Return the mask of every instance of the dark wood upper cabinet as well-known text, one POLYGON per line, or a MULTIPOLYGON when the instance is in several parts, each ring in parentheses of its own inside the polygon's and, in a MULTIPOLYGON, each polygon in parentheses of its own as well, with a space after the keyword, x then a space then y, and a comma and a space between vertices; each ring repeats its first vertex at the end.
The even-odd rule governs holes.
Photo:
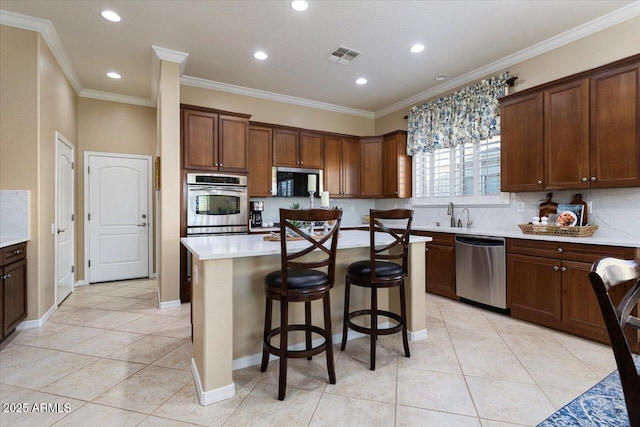
POLYGON ((299 148, 300 166, 304 168, 315 169, 322 169, 324 164, 323 157, 323 142, 324 136, 318 133, 304 132, 300 132, 300 143, 299 148))
POLYGON ((300 163, 299 148, 299 131, 295 130, 278 128, 273 128, 273 166, 297 167, 301 167, 300 163))
POLYGON ((590 84, 591 129, 590 136, 591 160, 591 175, 590 179, 592 188, 602 188, 640 186, 640 58, 637 63, 596 74, 591 77, 590 84))
POLYGON ((582 79, 577 81, 555 86, 544 91, 544 159, 547 163, 544 169, 544 188, 550 189, 589 188, 589 79, 582 79))
POLYGON ((412 196, 412 160, 406 153, 407 133, 404 131, 397 131, 392 133, 384 135, 382 146, 382 196, 385 198, 407 198, 412 196))
POLYGON ((221 112, 200 107, 182 106, 181 132, 183 151, 183 168, 191 170, 218 171, 245 173, 248 169, 248 148, 247 143, 248 137, 249 115, 241 115, 225 114, 221 112))
POLYGON ((608 188, 640 186, 640 54, 604 66, 519 92, 501 99, 501 190, 513 192, 560 189, 608 188))
POLYGON ((327 135, 324 139, 324 189, 330 193, 331 197, 336 198, 354 198, 359 196, 360 152, 360 147, 359 140, 355 138, 327 135))
POLYGON ((271 196, 272 172, 272 129, 268 127, 252 126, 249 129, 249 163, 248 186, 249 197, 267 197, 271 196))
POLYGON ((542 190, 544 181, 543 164, 544 147, 543 120, 543 96, 542 91, 526 96, 504 100, 501 104, 501 191, 506 192, 529 191, 542 190))
POLYGON ((361 191, 360 196, 367 198, 378 198, 382 196, 382 145, 383 137, 364 137, 360 138, 361 152, 361 165, 360 169, 361 191))

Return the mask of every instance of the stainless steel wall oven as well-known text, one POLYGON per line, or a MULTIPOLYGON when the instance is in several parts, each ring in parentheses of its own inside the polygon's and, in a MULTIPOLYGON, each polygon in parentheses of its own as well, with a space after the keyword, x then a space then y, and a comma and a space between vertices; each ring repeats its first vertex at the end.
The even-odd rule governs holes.
POLYGON ((220 174, 188 173, 187 178, 187 235, 194 235, 244 233, 248 233, 248 207, 247 176, 220 174))

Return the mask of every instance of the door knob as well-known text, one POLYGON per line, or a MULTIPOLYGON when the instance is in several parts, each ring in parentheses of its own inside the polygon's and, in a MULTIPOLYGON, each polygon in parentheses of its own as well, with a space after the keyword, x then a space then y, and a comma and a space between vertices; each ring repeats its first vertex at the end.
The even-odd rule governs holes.
POLYGON ((147 223, 142 223, 137 225, 139 227, 146 227, 147 225, 147 223))
POLYGON ((68 230, 68 228, 66 229, 62 229, 58 228, 57 230, 57 234, 60 234, 68 230))

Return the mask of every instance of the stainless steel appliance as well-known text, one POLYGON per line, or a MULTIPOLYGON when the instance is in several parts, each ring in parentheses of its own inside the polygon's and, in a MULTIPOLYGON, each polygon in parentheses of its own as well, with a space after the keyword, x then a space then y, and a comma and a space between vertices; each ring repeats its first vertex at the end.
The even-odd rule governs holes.
POLYGON ((506 300, 506 272, 505 249, 505 238, 463 235, 455 235, 456 282, 456 293, 461 298, 501 309, 507 309, 506 300))
POLYGON ((247 176, 221 174, 187 173, 187 235, 248 233, 248 205, 247 176))
POLYGON ((308 184, 309 175, 315 175, 315 197, 319 198, 320 194, 323 190, 323 170, 280 167, 272 167, 272 195, 282 197, 309 197, 308 184))
POLYGON ((264 202, 260 201, 250 201, 250 221, 252 227, 262 227, 262 213, 264 210, 264 202))

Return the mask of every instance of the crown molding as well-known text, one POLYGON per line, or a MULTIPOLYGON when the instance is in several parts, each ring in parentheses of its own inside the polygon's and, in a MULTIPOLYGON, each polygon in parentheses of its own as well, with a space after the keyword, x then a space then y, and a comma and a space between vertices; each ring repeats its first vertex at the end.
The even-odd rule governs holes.
POLYGON ((635 17, 640 16, 640 0, 628 5, 539 43, 455 78, 435 87, 402 100, 379 110, 374 113, 376 119, 403 108, 410 107, 455 88, 482 78, 539 55, 550 51, 635 17))
POLYGON ((180 68, 180 76, 183 76, 186 65, 186 61, 189 55, 188 53, 173 50, 152 45, 151 47, 153 51, 151 67, 151 77, 150 82, 151 86, 150 91, 152 102, 157 102, 157 96, 159 84, 160 64, 160 60, 163 60, 171 62, 178 63, 180 68))
POLYGON ((83 89, 82 85, 60 40, 51 21, 40 19, 3 10, 0 10, 0 24, 38 32, 41 34, 76 93, 79 94, 83 89))
POLYGON ((108 101, 123 103, 142 106, 147 107, 156 107, 156 103, 149 99, 130 96, 87 89, 83 89, 79 94, 79 97, 89 98, 108 101))
POLYGON ((181 84, 224 92, 291 104, 318 109, 361 117, 371 119, 375 118, 373 112, 346 107, 282 94, 219 82, 184 75, 181 79, 181 84))

